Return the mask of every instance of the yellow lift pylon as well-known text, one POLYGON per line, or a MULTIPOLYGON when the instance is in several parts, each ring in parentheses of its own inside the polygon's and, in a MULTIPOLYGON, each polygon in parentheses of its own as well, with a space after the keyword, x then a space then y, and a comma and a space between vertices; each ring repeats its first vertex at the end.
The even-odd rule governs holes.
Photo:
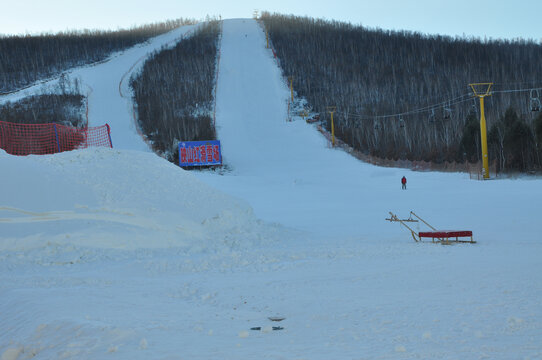
POLYGON ((480 122, 482 157, 483 168, 482 171, 483 175, 483 179, 490 179, 489 168, 488 154, 487 139, 487 131, 485 115, 484 106, 484 98, 487 96, 492 96, 490 91, 493 83, 473 83, 469 85, 473 91, 475 97, 478 97, 480 100, 480 122), (486 91, 478 91, 483 88, 486 91))

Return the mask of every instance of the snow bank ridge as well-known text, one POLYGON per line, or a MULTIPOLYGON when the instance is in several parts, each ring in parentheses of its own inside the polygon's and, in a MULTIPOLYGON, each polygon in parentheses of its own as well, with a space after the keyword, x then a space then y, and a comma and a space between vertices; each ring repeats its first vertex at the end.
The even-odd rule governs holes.
POLYGON ((0 221, 4 226, 2 250, 20 250, 41 247, 45 244, 72 245, 83 247, 127 249, 167 247, 184 247, 192 251, 215 250, 224 247, 244 247, 272 240, 278 225, 269 225, 257 220, 251 207, 246 203, 218 191, 201 182, 190 173, 150 153, 99 148, 95 148, 42 156, 14 157, 1 152, 0 158, 6 166, 5 186, 19 183, 0 207, 0 221), (36 201, 37 196, 51 201, 36 201), (26 180, 22 183, 18 181, 21 177, 26 180))

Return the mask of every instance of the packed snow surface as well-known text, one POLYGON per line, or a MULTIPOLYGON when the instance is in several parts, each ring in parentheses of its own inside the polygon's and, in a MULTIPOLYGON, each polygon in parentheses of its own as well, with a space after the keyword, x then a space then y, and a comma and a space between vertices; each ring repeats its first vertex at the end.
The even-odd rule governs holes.
MULTIPOLYGON (((412 171, 394 168, 381 168, 360 162, 339 149, 333 149, 313 126, 300 121, 286 122, 288 89, 259 24, 252 20, 224 20, 217 88, 217 127, 226 166, 220 171, 185 171, 150 152, 134 127, 129 100, 119 94, 123 76, 146 54, 191 30, 186 27, 110 58, 108 62, 85 69, 95 75, 80 78, 93 89, 89 110, 111 124, 114 149, 90 149, 45 156, 16 157, 0 152, 0 360, 43 359, 542 359, 542 239, 539 217, 542 202, 541 179, 527 178, 474 181, 467 174, 412 171), (438 229, 472 230, 477 244, 440 245, 414 242, 409 232, 398 224, 385 221, 390 211, 407 218, 411 209, 438 229), (406 175, 408 190, 401 190, 400 178, 406 175)), ((411 224, 418 231, 429 230, 422 224, 411 224)))

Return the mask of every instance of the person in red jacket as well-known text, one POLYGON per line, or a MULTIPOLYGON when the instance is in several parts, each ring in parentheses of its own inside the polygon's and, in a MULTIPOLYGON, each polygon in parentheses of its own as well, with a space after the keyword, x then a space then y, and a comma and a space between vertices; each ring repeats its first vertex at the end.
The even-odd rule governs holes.
POLYGON ((407 181, 405 176, 403 176, 401 180, 402 185, 402 189, 405 190, 406 190, 406 185, 407 181))

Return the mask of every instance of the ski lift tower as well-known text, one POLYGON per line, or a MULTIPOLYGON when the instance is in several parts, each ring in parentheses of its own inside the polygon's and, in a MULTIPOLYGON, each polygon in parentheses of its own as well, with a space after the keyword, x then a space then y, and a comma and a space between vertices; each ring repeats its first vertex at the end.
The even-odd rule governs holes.
POLYGON ((482 157, 483 168, 482 171, 483 175, 483 179, 489 179, 489 163, 488 158, 487 135, 487 131, 484 108, 484 98, 487 96, 492 96, 490 91, 493 83, 473 83, 469 85, 473 91, 474 96, 480 98, 480 122, 482 157))

